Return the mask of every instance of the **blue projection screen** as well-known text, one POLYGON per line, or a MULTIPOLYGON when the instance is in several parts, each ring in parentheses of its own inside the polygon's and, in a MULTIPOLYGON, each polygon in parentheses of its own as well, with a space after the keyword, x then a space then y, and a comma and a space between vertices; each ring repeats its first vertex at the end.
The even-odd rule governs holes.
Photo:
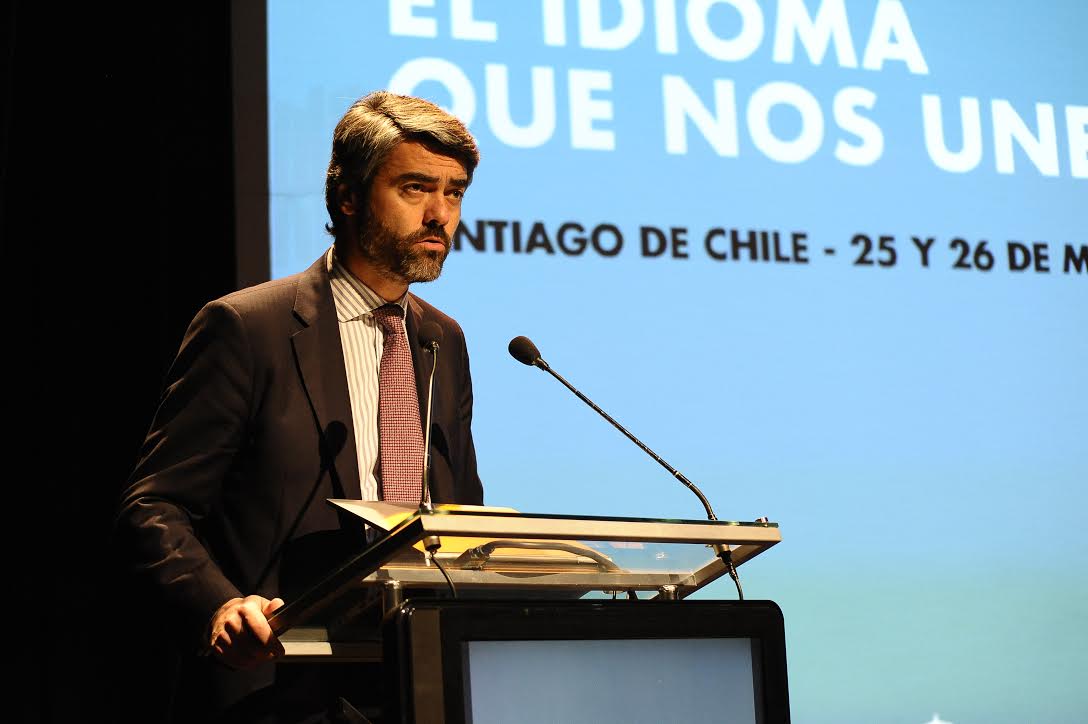
MULTIPOLYGON (((1048 2, 900 0, 357 0, 350 2, 269 2, 267 9, 270 258, 272 278, 303 270, 329 245, 322 189, 334 124, 355 99, 379 87, 428 97, 466 120, 481 146, 482 161, 464 204, 463 224, 441 280, 414 290, 462 322, 473 366, 476 444, 488 503, 541 512, 700 519, 699 500, 553 379, 508 357, 506 345, 517 334, 532 337, 551 366, 702 488, 721 519, 779 522, 784 542, 739 569, 747 597, 775 600, 785 613, 792 712, 795 722, 1020 723, 1088 721, 1088 536, 1085 532, 1088 416, 1088 5, 1078 0, 1048 2)), ((700 596, 735 598, 731 584, 719 580, 700 596)))

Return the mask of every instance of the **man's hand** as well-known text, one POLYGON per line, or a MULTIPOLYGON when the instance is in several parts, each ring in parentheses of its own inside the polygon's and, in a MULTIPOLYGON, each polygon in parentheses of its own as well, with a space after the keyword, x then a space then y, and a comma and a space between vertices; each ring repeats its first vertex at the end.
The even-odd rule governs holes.
POLYGON ((285 604, 279 597, 269 600, 257 595, 251 595, 244 598, 233 598, 220 607, 212 618, 208 642, 208 651, 232 668, 243 669, 277 658, 284 653, 284 648, 268 625, 267 616, 285 604))

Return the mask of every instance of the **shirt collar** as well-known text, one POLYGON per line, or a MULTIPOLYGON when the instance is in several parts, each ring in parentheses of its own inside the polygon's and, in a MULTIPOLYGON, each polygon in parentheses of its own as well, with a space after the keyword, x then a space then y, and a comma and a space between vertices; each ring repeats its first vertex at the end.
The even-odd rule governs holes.
MULTIPOLYGON (((326 268, 329 274, 337 315, 339 322, 346 322, 369 316, 373 310, 388 303, 384 299, 351 273, 340 261, 335 250, 335 246, 331 246, 326 257, 326 268)), ((407 316, 408 302, 407 291, 400 299, 393 302, 399 305, 407 316)))

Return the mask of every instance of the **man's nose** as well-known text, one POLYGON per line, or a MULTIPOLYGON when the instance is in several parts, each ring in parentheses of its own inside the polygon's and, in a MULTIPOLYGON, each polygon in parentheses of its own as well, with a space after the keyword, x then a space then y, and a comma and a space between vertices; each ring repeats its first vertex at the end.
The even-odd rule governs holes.
POLYGON ((452 217, 452 211, 450 203, 443 194, 437 193, 431 195, 425 208, 423 221, 426 226, 438 225, 439 226, 444 226, 448 224, 452 217))

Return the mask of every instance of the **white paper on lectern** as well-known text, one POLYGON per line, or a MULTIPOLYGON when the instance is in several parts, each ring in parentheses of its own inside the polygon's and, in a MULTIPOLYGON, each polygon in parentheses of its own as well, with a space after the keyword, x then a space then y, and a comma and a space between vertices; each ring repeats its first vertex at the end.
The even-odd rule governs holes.
MULTIPOLYGON (((328 502, 341 508, 361 518, 369 525, 384 532, 390 531, 403 521, 419 510, 419 505, 411 503, 394 503, 379 501, 369 501, 345 499, 328 499, 328 502)), ((435 509, 485 512, 518 513, 514 508, 474 505, 438 504, 435 509)))

